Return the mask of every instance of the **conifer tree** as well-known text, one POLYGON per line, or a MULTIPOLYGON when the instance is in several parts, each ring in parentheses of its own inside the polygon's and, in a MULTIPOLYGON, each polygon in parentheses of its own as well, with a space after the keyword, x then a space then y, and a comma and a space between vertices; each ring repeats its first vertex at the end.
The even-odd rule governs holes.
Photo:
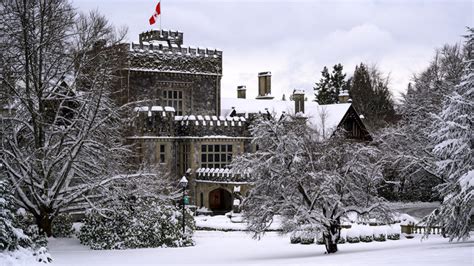
POLYGON ((22 230, 18 229, 16 226, 15 206, 14 199, 12 192, 12 187, 10 182, 2 176, 0 176, 0 232, 0 251, 7 250, 16 250, 20 244, 24 245, 30 243, 30 241, 27 236, 22 233, 22 230))
POLYGON ((388 86, 389 78, 383 76, 381 72, 375 67, 370 68, 362 63, 358 66, 356 66, 350 88, 349 93, 354 105, 355 109, 366 118, 365 122, 370 129, 377 129, 383 127, 386 123, 386 122, 391 120, 395 113, 392 98, 388 86))
POLYGON ((435 144, 433 152, 436 159, 437 173, 447 181, 436 187, 443 199, 442 204, 427 219, 429 226, 442 226, 451 239, 466 239, 470 237, 471 224, 474 213, 474 177, 472 144, 473 130, 472 126, 474 122, 472 114, 474 107, 474 29, 469 29, 467 45, 467 60, 462 80, 446 98, 443 103, 442 112, 436 116, 432 124, 430 137, 435 144))
POLYGON ((328 70, 326 66, 325 66, 321 72, 322 76, 322 77, 319 82, 314 85, 316 85, 314 88, 316 96, 316 101, 320 104, 328 104, 332 103, 330 90, 331 82, 331 78, 328 70))
POLYGON ((345 79, 346 75, 342 72, 344 67, 340 63, 338 64, 334 65, 331 73, 329 73, 328 68, 325 66, 322 71, 322 77, 319 81, 314 88, 316 97, 316 101, 320 104, 331 104, 338 103, 339 92, 345 87, 346 83, 345 79))
POLYGON ((338 103, 338 98, 340 91, 344 89, 346 81, 345 82, 346 74, 342 72, 344 67, 340 63, 333 66, 333 70, 331 74, 331 85, 332 90, 331 91, 331 95, 332 103, 338 103))

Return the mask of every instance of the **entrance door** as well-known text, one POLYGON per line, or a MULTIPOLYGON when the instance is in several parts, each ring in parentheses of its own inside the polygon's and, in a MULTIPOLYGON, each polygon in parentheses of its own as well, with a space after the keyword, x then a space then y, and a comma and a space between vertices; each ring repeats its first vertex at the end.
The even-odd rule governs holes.
POLYGON ((214 190, 209 193, 209 205, 211 210, 214 211, 230 211, 232 207, 232 195, 227 190, 219 188, 214 190))

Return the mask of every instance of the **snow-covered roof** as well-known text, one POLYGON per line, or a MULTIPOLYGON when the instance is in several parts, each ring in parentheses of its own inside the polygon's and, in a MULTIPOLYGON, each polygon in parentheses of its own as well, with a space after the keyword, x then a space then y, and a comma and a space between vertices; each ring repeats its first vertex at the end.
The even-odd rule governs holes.
MULTIPOLYGON (((245 116, 252 113, 267 113, 267 111, 278 119, 285 113, 288 114, 294 114, 295 101, 271 100, 245 99, 236 98, 221 98, 221 113, 224 117, 230 115, 234 109, 237 114, 245 114, 245 116)), ((308 121, 311 127, 328 137, 332 134, 341 121, 351 105, 351 103, 347 103, 324 105, 320 105, 316 102, 309 101, 305 101, 304 116, 308 117, 308 121)))

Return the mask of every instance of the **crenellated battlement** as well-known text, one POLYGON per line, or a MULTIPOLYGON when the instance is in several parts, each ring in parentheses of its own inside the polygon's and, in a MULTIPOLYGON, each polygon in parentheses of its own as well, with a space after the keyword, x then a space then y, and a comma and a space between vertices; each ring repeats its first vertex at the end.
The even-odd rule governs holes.
POLYGON ((182 136, 247 136, 246 131, 250 122, 244 116, 227 116, 193 115, 175 116, 175 108, 167 106, 136 106, 133 110, 136 114, 133 121, 134 135, 145 135, 182 136))
POLYGON ((178 31, 153 30, 139 34, 139 43, 134 43, 128 44, 129 52, 128 57, 129 63, 127 68, 133 71, 150 72, 148 71, 159 72, 174 72, 205 75, 222 75, 222 66, 223 52, 217 49, 203 48, 197 48, 190 46, 186 47, 182 46, 183 42, 183 33, 178 31))
POLYGON ((167 46, 162 44, 144 43, 131 43, 131 51, 138 53, 151 53, 166 54, 170 54, 190 56, 200 56, 207 57, 222 58, 222 51, 216 49, 202 48, 197 48, 189 46, 190 47, 167 46))
POLYGON ((169 46, 173 46, 173 44, 179 46, 183 45, 183 32, 167 30, 152 30, 150 31, 144 32, 140 34, 139 35, 139 41, 141 45, 143 42, 158 41, 164 41, 168 42, 169 46))

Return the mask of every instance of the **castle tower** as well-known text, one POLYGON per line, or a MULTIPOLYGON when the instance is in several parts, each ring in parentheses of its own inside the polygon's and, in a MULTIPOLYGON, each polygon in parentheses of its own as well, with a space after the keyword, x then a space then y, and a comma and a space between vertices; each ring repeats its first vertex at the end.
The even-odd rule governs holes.
POLYGON ((120 99, 121 104, 133 102, 140 102, 149 106, 167 106, 175 108, 175 116, 181 116, 195 114, 220 116, 222 65, 222 51, 207 48, 183 46, 183 33, 179 31, 163 30, 152 30, 139 34, 139 43, 131 43, 124 51, 126 59, 121 75, 122 79, 118 82, 116 97, 120 99))

